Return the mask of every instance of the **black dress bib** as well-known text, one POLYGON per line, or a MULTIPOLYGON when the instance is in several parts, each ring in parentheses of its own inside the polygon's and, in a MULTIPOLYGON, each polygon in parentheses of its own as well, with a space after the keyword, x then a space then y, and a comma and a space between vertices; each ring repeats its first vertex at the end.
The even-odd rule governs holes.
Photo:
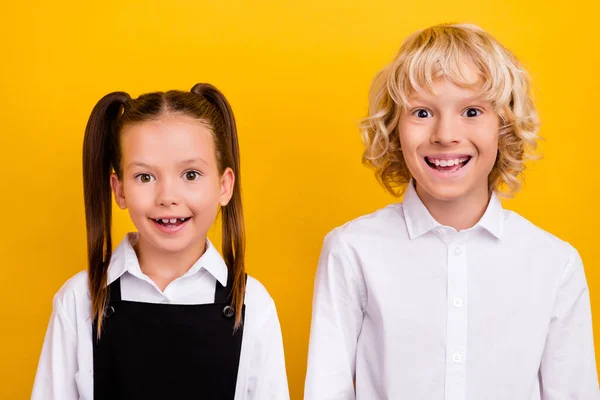
MULTIPOLYGON (((235 317, 234 310, 228 303, 232 283, 230 278, 225 288, 217 280, 214 304, 188 305, 156 304, 121 300, 120 277, 109 286, 109 301, 100 339, 96 339, 96 322, 93 323, 94 344, 93 348, 94 400, 142 399, 234 399, 243 333, 243 327, 233 332, 235 317)), ((242 320, 245 313, 245 305, 242 311, 242 320)))

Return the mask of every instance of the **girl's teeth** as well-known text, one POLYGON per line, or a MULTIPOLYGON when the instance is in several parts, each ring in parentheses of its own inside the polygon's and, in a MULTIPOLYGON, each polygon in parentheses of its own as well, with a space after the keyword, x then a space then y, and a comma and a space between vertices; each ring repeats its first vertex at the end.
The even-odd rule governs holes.
POLYGON ((164 224, 174 224, 178 222, 185 222, 186 218, 173 218, 169 219, 157 219, 154 221, 161 222, 164 224))

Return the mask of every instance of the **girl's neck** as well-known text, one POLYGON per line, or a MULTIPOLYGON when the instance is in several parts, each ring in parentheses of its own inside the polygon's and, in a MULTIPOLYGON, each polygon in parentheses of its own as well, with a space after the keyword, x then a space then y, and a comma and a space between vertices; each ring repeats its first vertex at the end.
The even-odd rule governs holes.
POLYGON ((201 241, 199 245, 180 252, 170 252, 164 251, 153 246, 149 243, 140 234, 138 242, 134 247, 140 266, 141 271, 151 279, 158 287, 162 292, 173 281, 186 273, 206 251, 206 239, 201 241))
POLYGON ((437 222, 445 226, 452 227, 458 231, 469 229, 477 224, 484 214, 488 206, 490 199, 490 193, 486 187, 479 188, 459 198, 448 201, 440 200, 432 196, 416 184, 416 190, 421 200, 432 216, 437 222))

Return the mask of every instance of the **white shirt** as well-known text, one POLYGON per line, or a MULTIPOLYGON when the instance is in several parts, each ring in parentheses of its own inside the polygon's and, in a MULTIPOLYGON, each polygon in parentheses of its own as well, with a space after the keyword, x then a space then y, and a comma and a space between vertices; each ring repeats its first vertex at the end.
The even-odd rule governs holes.
POLYGON ((589 294, 581 259, 573 247, 535 226, 517 214, 503 209, 497 197, 493 196, 484 215, 475 227, 460 232, 435 222, 410 183, 403 201, 352 221, 330 232, 325 239, 316 277, 305 394, 307 400, 359 399, 526 400, 600 399, 595 360, 589 294))
MULTIPOLYGON (((33 400, 50 400, 93 399, 93 350, 90 294, 88 288, 87 272, 83 271, 67 281, 54 297, 52 314, 40 358, 32 395, 33 400)), ((245 320, 235 398, 240 400, 261 399, 289 399, 281 331, 274 302, 264 287, 255 279, 248 276, 245 299, 245 320)), ((150 278, 142 273, 132 244, 137 240, 137 234, 129 234, 114 251, 108 271, 108 284, 121 277, 121 294, 123 300, 153 303, 188 304, 205 304, 214 302, 216 280, 225 286, 227 282, 227 267, 219 253, 208 240, 205 252, 186 274, 175 280, 162 292, 150 278)), ((197 394, 202 399, 202 393, 197 394)))

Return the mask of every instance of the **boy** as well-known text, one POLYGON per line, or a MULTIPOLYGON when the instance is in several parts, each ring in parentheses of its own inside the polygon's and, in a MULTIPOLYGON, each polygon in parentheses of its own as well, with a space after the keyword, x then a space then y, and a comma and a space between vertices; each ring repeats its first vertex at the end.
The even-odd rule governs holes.
POLYGON ((595 360, 589 294, 581 260, 575 248, 538 228, 514 212, 504 210, 497 196, 514 194, 520 188, 519 175, 523 171, 527 150, 535 148, 539 120, 530 96, 529 78, 517 59, 485 31, 471 25, 437 25, 414 34, 405 40, 396 59, 377 76, 372 86, 369 117, 363 122, 364 162, 375 169, 377 177, 392 194, 404 194, 403 201, 335 228, 325 239, 316 278, 305 399, 434 399, 469 400, 600 399, 595 360))

